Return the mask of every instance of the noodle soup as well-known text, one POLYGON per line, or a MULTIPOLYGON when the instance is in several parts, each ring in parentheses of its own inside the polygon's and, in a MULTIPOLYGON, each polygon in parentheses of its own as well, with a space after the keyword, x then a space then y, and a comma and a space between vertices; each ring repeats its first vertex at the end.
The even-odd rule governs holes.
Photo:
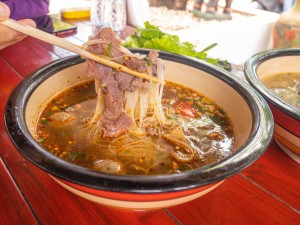
POLYGON ((139 175, 152 175, 172 173, 179 173, 219 161, 232 153, 233 141, 233 129, 225 112, 211 100, 191 89, 169 82, 165 84, 162 97, 162 108, 168 121, 176 121, 180 126, 176 128, 163 127, 159 131, 152 126, 146 128, 147 133, 139 134, 131 130, 117 137, 101 137, 88 128, 87 125, 95 109, 97 96, 95 92, 94 80, 80 85, 66 91, 51 100, 40 115, 36 133, 36 139, 42 146, 53 154, 69 162, 105 173, 139 175))
POLYGON ((300 73, 281 73, 279 74, 275 74, 271 75, 261 78, 261 80, 266 87, 273 93, 284 101, 288 104, 293 106, 298 109, 300 109, 300 73))

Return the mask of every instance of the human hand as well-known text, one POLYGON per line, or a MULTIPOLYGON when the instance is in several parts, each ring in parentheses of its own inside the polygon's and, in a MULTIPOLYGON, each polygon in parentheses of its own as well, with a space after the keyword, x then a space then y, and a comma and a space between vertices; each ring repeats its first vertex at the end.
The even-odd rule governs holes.
MULTIPOLYGON (((0 50, 2 49, 18 42, 25 38, 27 35, 24 34, 16 31, 5 26, 0 24, 0 50)), ((8 6, 1 2, 0 3, 0 22, 4 21, 4 20, 8 19, 9 15, 10 15, 10 11, 8 7, 8 6)), ((21 20, 18 22, 34 27, 36 27, 36 25, 34 21, 29 19, 23 19, 25 20, 21 20)))

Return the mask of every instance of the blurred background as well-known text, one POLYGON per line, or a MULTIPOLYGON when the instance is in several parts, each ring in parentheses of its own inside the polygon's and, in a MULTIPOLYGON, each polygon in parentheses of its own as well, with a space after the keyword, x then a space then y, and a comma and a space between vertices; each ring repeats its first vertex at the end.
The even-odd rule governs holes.
MULTIPOLYGON (((258 52, 271 48, 272 44, 272 27, 279 17, 279 13, 269 12, 271 11, 258 9, 251 0, 233 0, 232 7, 232 19, 228 20, 204 20, 196 17, 189 11, 193 9, 194 0, 179 1, 179 5, 185 2, 187 7, 183 10, 177 8, 176 1, 164 0, 165 1, 152 0, 146 1, 149 5, 149 18, 145 18, 153 24, 158 26, 163 30, 170 33, 176 34, 180 37, 182 41, 188 41, 196 45, 199 50, 203 49, 212 43, 219 44, 208 52, 213 57, 217 57, 225 59, 237 65, 242 65, 249 57, 258 52), (173 7, 168 6, 169 2, 173 2, 173 7)), ((50 0, 50 14, 60 14, 61 9, 76 7, 91 7, 91 0, 75 0, 71 1, 55 0, 50 0)), ((134 26, 143 24, 145 17, 139 21, 138 11, 128 8, 129 3, 133 4, 140 3, 145 0, 127 0, 127 24, 134 26)), ((220 9, 224 8, 225 4, 225 0, 220 0, 218 4, 220 9)), ((204 8, 208 1, 204 0, 204 8)))

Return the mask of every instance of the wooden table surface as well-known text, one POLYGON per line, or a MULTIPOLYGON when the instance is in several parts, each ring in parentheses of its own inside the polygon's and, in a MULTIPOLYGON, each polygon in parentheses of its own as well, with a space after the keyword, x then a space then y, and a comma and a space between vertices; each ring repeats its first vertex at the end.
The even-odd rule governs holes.
MULTIPOLYGON (((0 225, 37 224, 62 225, 87 224, 125 224, 136 225, 160 224, 164 225, 175 224, 191 225, 196 224, 231 224, 235 225, 252 224, 286 224, 291 225, 300 223, 300 165, 295 162, 282 152, 273 141, 268 149, 256 162, 240 173, 228 179, 216 189, 200 198, 185 204, 169 208, 146 212, 129 211, 111 208, 97 204, 76 196, 60 186, 47 174, 36 167, 20 155, 9 139, 5 129, 4 120, 4 110, 8 97, 21 80, 40 67, 50 62, 74 54, 60 48, 44 43, 33 38, 28 37, 21 42, 0 51, 0 183, 0 225)), ((70 21, 78 26, 78 33, 65 38, 79 45, 85 42, 92 31, 88 21, 70 21)), ((127 28, 127 35, 134 30, 127 28)))

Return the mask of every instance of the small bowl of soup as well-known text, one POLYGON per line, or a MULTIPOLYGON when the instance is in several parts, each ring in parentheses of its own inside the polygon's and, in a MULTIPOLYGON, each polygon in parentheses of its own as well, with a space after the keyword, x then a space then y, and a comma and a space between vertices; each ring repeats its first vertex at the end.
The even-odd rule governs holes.
MULTIPOLYGON (((147 112, 144 107, 149 98, 142 85, 140 95, 133 91, 126 92, 126 103, 123 110, 114 107, 105 116, 108 101, 117 104, 118 98, 110 97, 106 98, 104 106, 96 102, 102 98, 102 94, 96 93, 100 84, 87 75, 87 62, 78 56, 74 56, 58 60, 38 70, 23 80, 13 92, 8 101, 5 114, 7 131, 12 141, 21 154, 52 177, 59 184, 75 194, 92 201, 109 206, 129 209, 148 210, 173 206, 196 199, 218 187, 228 178, 237 174, 257 160, 267 148, 272 139, 273 129, 273 119, 270 109, 264 99, 251 87, 224 70, 201 61, 170 53, 158 52, 164 64, 164 87, 158 85, 157 92, 152 92, 153 103, 150 99, 151 110, 147 112), (96 112, 111 119, 113 113, 126 114, 132 119, 137 113, 132 111, 132 106, 137 104, 140 106, 138 115, 126 132, 118 133, 115 127, 122 126, 126 122, 110 124, 111 120, 103 122, 101 117, 95 117, 96 112)), ((114 97, 119 90, 110 92, 108 82, 101 86, 105 94, 111 92, 114 97)), ((147 55, 149 50, 131 49, 135 54, 147 55)), ((144 60, 148 65, 148 60, 144 60)))
POLYGON ((300 49, 275 49, 259 53, 255 55, 246 62, 245 67, 245 74, 248 81, 267 101, 273 113, 275 122, 275 130, 274 137, 276 142, 283 151, 298 163, 300 163, 300 63, 300 49))

